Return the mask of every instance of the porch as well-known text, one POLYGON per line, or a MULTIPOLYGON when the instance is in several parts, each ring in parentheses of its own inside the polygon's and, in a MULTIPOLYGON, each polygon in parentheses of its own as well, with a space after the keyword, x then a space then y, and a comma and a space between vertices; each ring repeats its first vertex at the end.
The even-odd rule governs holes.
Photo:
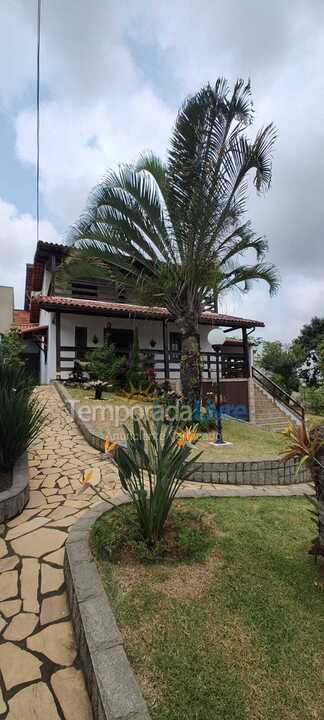
MULTIPOLYGON (((168 380, 175 389, 180 390, 180 373, 181 337, 174 319, 166 308, 142 306, 54 296, 35 296, 32 301, 35 316, 38 308, 39 322, 48 324, 48 366, 43 373, 44 383, 54 379, 66 380, 73 369, 75 361, 83 359, 97 347, 111 341, 115 346, 117 355, 129 357, 132 348, 135 330, 138 334, 140 352, 142 356, 150 359, 158 382, 168 380)), ((221 372, 222 392, 226 402, 241 403, 248 407, 248 381, 251 375, 253 345, 248 338, 256 326, 263 326, 262 322, 220 314, 210 311, 204 311, 199 318, 199 337, 203 387, 203 396, 216 380, 217 357, 208 342, 208 333, 215 325, 223 328, 226 339, 221 351, 221 372)))

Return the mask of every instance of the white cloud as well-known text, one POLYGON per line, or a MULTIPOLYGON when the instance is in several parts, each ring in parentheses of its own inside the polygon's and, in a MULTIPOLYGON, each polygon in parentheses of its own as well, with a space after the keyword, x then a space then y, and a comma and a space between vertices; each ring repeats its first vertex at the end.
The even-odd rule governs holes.
MULTIPOLYGON (((202 5, 200 0, 154 3, 132 0, 116 4, 109 0, 98 0, 90 5, 87 0, 53 0, 43 4, 41 59, 42 94, 41 123, 41 178, 42 206, 66 225, 72 222, 83 208, 89 191, 108 167, 135 159, 142 150, 150 148, 163 155, 178 104, 199 86, 222 75, 232 80, 239 76, 251 76, 256 111, 255 128, 273 119, 280 132, 274 159, 273 187, 264 199, 251 198, 249 213, 259 234, 267 234, 270 245, 270 259, 277 263, 282 275, 282 290, 277 298, 269 299, 266 289, 258 285, 242 300, 228 298, 225 303, 237 313, 260 317, 267 322, 267 334, 289 338, 315 312, 321 314, 324 206, 321 198, 324 179, 323 147, 324 143, 324 87, 322 77, 324 50, 324 8, 322 0, 273 0, 269 3, 209 0, 202 5), (295 293, 300 292, 304 302, 298 304, 295 293)), ((15 118, 17 156, 32 168, 35 164, 35 115, 26 99, 26 91, 35 80, 35 58, 36 0, 2 0, 0 8, 0 106, 8 108, 19 99, 20 109, 15 118)))
MULTIPOLYGON (((87 197, 94 184, 98 182, 105 171, 121 162, 128 162, 136 159, 141 151, 154 147, 159 154, 164 152, 174 116, 148 86, 143 86, 134 93, 129 92, 127 99, 127 108, 123 113, 119 104, 111 105, 103 100, 86 109, 81 105, 67 100, 43 103, 41 111, 41 152, 40 157, 41 179, 41 190, 50 211, 66 223, 72 223, 84 207, 87 197)), ((35 140, 35 113, 31 111, 22 111, 16 119, 17 145, 17 157, 24 162, 34 164, 36 155, 35 140)))
MULTIPOLYGON (((0 198, 0 285, 11 286, 15 287, 15 307, 19 308, 23 307, 25 282, 25 265, 33 259, 36 243, 36 220, 29 214, 20 214, 15 206, 0 198)), ((50 222, 43 220, 40 223, 40 239, 49 242, 61 242, 57 232, 50 222)))

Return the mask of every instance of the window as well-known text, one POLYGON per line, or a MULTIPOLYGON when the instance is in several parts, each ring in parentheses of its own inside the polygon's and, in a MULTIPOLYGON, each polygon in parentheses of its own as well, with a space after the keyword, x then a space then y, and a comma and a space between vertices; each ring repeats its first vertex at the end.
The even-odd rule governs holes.
POLYGON ((75 341, 76 355, 76 359, 81 360, 85 357, 87 349, 87 327, 75 327, 75 341))
POLYGON ((87 282, 79 281, 73 281, 71 284, 71 291, 72 297, 92 299, 96 299, 98 294, 98 289, 96 284, 87 282))
POLYGON ((182 337, 180 333, 174 332, 170 332, 170 358, 171 362, 179 362, 180 360, 182 345, 182 337))

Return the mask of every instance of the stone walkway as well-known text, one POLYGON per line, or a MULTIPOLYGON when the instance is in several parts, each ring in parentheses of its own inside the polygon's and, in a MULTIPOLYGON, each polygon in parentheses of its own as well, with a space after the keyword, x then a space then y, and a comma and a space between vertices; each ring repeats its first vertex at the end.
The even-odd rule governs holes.
POLYGON ((111 463, 100 461, 99 453, 87 444, 64 407, 54 388, 46 387, 39 390, 40 398, 46 402, 48 418, 40 437, 29 452, 30 482, 31 490, 29 504, 20 516, 8 522, 0 539, 0 671, 0 716, 12 720, 63 720, 91 720, 92 715, 76 650, 64 586, 63 565, 64 545, 70 526, 84 513, 88 506, 98 501, 97 496, 90 492, 80 495, 80 469, 101 466, 106 488, 111 496, 121 491, 111 463))
MULTIPOLYGON (((92 714, 76 649, 64 585, 63 567, 64 545, 70 527, 90 506, 100 501, 92 492, 80 495, 80 469, 100 466, 106 490, 111 497, 121 493, 115 468, 108 461, 101 461, 99 453, 86 443, 53 387, 44 387, 39 390, 40 397, 46 404, 48 418, 40 437, 29 452, 30 484, 31 490, 29 503, 22 514, 5 525, 0 540, 0 716, 9 720, 92 720, 92 714)), ((197 496, 211 495, 218 496, 289 495, 309 493, 309 486, 269 487, 208 486, 189 484, 184 488, 185 494, 197 496)))

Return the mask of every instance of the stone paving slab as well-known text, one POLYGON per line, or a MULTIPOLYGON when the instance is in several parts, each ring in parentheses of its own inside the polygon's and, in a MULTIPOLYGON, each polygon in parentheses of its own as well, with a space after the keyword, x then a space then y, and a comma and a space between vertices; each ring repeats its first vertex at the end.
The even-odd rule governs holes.
MULTIPOLYGON (((92 713, 75 644, 65 587, 62 583, 62 571, 64 560, 64 545, 69 533, 77 552, 79 535, 73 532, 74 525, 88 508, 93 508, 94 516, 98 498, 92 493, 79 494, 80 469, 95 466, 101 470, 106 492, 111 498, 117 497, 121 491, 115 468, 109 462, 101 460, 100 454, 87 443, 65 408, 54 387, 46 386, 37 391, 46 408, 48 419, 36 441, 32 445, 28 454, 31 492, 29 502, 22 514, 7 523, 0 539, 0 646, 0 715, 7 720, 21 720, 28 717, 39 720, 92 720, 92 713)), ((311 494, 309 485, 274 486, 200 485, 195 483, 194 496, 201 497, 211 495, 217 497, 240 496, 274 496, 311 494)), ((193 483, 188 483, 183 489, 183 494, 193 495, 193 483)), ((90 597, 87 607, 91 608, 90 597)))

